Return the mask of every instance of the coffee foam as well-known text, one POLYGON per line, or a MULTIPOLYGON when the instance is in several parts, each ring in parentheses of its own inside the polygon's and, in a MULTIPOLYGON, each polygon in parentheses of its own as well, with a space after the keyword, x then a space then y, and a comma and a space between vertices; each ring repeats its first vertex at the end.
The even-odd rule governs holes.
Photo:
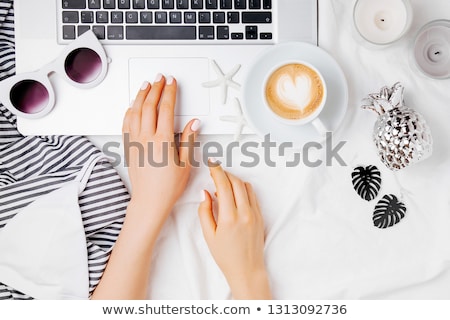
POLYGON ((309 104, 311 100, 311 96, 310 94, 312 82, 309 76, 303 75, 294 75, 283 74, 279 78, 276 84, 275 91, 276 95, 285 106, 294 110, 298 110, 303 111, 309 104))
POLYGON ((269 78, 266 84, 266 100, 273 111, 280 116, 287 119, 300 119, 305 118, 312 114, 321 104, 324 96, 324 86, 320 76, 312 69, 305 65, 297 63, 291 63, 283 66, 274 71, 269 78))

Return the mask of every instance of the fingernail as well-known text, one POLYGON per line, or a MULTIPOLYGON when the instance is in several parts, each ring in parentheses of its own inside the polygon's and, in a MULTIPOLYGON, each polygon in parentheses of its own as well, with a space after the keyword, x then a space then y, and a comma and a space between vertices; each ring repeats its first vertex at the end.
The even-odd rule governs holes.
POLYGON ((172 84, 174 80, 173 76, 168 76, 166 80, 166 84, 169 85, 171 85, 172 84))
POLYGON ((216 158, 212 157, 209 157, 208 160, 211 164, 219 164, 219 162, 216 158))
POLYGON ((195 119, 191 125, 191 129, 193 132, 197 132, 200 127, 201 123, 202 122, 198 119, 195 119))
POLYGON ((145 81, 144 81, 141 86, 141 90, 146 90, 148 88, 149 84, 149 82, 145 81))
POLYGON ((154 82, 158 82, 161 81, 161 80, 163 76, 161 73, 158 73, 156 76, 155 80, 154 81, 154 82))
POLYGON ((201 193, 201 199, 200 197, 202 203, 203 202, 206 200, 206 194, 205 190, 202 190, 201 193))

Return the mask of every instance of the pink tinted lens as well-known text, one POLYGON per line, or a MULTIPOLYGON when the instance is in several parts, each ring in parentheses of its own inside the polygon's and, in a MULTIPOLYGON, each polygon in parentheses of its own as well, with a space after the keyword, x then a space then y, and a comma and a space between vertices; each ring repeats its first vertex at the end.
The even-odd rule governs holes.
POLYGON ((87 48, 78 48, 70 53, 67 57, 65 61, 65 70, 69 78, 75 82, 84 84, 91 82, 98 78, 101 72, 102 68, 102 62, 100 57, 94 50, 87 48))
POLYGON ((10 99, 13 106, 20 111, 24 113, 31 114, 39 113, 45 108, 47 107, 49 100, 49 93, 46 87, 41 83, 37 81, 33 80, 22 80, 13 86, 10 92, 10 99))

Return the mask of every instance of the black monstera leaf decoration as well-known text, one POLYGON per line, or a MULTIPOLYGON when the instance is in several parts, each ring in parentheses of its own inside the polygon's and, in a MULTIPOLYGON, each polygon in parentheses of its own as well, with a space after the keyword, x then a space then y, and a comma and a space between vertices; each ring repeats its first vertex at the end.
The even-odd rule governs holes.
POLYGON ((376 227, 383 229, 393 226, 402 220, 405 216, 406 212, 406 208, 404 204, 398 200, 398 199, 395 195, 389 194, 391 195, 386 195, 379 201, 375 207, 373 215, 373 222, 376 227))
POLYGON ((360 166, 354 169, 352 173, 352 180, 353 186, 355 190, 361 198, 365 200, 370 201, 376 198, 381 187, 381 174, 378 168, 374 165, 370 165, 366 167, 360 166))

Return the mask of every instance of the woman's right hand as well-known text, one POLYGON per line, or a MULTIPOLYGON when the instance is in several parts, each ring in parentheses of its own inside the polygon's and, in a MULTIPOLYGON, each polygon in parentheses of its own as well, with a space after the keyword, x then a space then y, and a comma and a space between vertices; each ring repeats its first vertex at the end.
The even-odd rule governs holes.
POLYGON ((213 200, 209 192, 204 191, 204 200, 200 205, 198 211, 204 236, 213 257, 224 274, 231 289, 234 299, 271 299, 271 295, 268 277, 264 261, 264 224, 257 199, 252 187, 249 183, 244 182, 230 173, 224 171, 221 166, 210 162, 210 172, 216 187, 218 206, 217 221, 214 217, 213 210, 213 200))

